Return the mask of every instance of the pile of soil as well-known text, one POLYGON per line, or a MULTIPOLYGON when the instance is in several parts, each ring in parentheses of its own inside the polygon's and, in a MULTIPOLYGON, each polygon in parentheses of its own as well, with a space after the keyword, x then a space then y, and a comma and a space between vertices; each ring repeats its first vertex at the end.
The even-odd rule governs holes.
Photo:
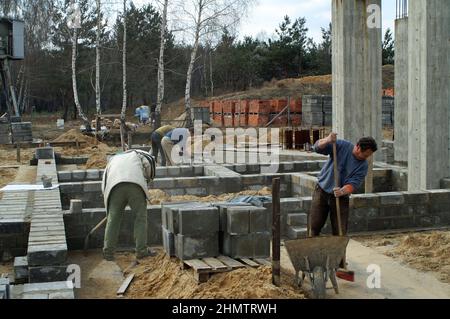
MULTIPOLYGON (((16 169, 0 169, 0 189, 14 181, 18 172, 18 170, 16 169)), ((3 196, 3 192, 0 192, 0 200, 3 196)))
POLYGON ((151 200, 150 203, 153 205, 159 205, 165 203, 171 203, 191 201, 196 202, 202 202, 206 203, 211 202, 225 202, 233 199, 239 196, 271 196, 272 192, 270 188, 266 187, 258 191, 245 191, 238 193, 233 193, 218 195, 219 196, 211 195, 202 197, 200 196, 187 195, 181 196, 171 196, 163 191, 161 190, 150 190, 149 192, 151 200))
POLYGON ((428 272, 433 272, 439 280, 446 283, 450 283, 450 231, 434 231, 436 232, 414 233, 406 235, 393 235, 368 237, 364 238, 359 238, 358 241, 383 253, 388 256, 407 264, 418 270, 428 272))
POLYGON ((79 130, 73 129, 72 129, 67 132, 61 135, 52 142, 58 143, 69 142, 73 142, 77 141, 80 142, 84 142, 91 145, 96 144, 96 140, 95 137, 89 136, 82 134, 79 130))
POLYGON ((136 299, 152 298, 161 299, 274 299, 305 299, 304 294, 296 287, 292 283, 295 281, 286 274, 282 275, 282 287, 279 288, 272 285, 272 276, 270 267, 262 267, 258 269, 248 268, 241 269, 226 273, 222 273, 213 275, 208 282, 199 285, 193 276, 192 270, 181 270, 179 263, 176 259, 172 259, 165 254, 161 252, 157 257, 147 259, 135 268, 131 270, 135 274, 135 278, 128 290, 125 298, 136 299))
POLYGON ((21 151, 21 163, 17 163, 17 152, 15 148, 6 146, 0 146, 0 165, 4 166, 11 165, 19 165, 22 163, 28 163, 32 159, 35 152, 35 148, 21 148, 20 153, 21 151))

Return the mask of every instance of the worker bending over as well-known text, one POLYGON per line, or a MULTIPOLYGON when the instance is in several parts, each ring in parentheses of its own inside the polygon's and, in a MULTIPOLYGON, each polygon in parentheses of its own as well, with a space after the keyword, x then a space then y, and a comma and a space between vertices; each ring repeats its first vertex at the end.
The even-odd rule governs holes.
POLYGON ((114 261, 114 253, 117 247, 119 236, 121 223, 126 206, 129 205, 132 210, 135 214, 134 233, 134 237, 136 245, 136 258, 140 259, 154 255, 147 246, 148 241, 147 231, 148 227, 147 218, 147 201, 149 198, 148 187, 148 183, 154 179, 156 170, 154 158, 147 152, 132 150, 127 152, 114 156, 109 162, 104 173, 102 187, 107 215, 107 222, 105 234, 103 254, 106 260, 110 261, 114 261))
POLYGON ((151 137, 152 151, 152 155, 155 159, 156 163, 158 159, 158 154, 161 153, 161 164, 162 166, 166 166, 166 157, 164 153, 164 151, 161 144, 162 140, 167 134, 175 129, 174 127, 170 125, 166 125, 161 127, 153 132, 151 137))
POLYGON ((187 144, 188 139, 193 129, 191 131, 185 128, 177 128, 167 133, 165 137, 163 138, 161 143, 162 145, 168 166, 175 166, 176 164, 173 154, 173 149, 175 145, 180 145, 180 151, 179 156, 181 157, 186 150, 187 144))

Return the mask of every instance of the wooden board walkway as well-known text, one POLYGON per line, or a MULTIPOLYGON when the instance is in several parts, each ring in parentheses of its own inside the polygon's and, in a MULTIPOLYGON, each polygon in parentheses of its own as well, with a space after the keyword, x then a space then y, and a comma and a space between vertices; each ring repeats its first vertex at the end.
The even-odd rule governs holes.
POLYGON ((271 266, 272 264, 269 259, 250 259, 246 258, 240 259, 235 259, 225 256, 220 256, 216 258, 208 258, 189 260, 181 261, 181 266, 183 270, 189 269, 193 269, 195 279, 200 283, 204 283, 208 281, 211 275, 218 273, 230 272, 237 269, 245 268, 249 267, 254 268, 258 268, 262 266, 271 266))

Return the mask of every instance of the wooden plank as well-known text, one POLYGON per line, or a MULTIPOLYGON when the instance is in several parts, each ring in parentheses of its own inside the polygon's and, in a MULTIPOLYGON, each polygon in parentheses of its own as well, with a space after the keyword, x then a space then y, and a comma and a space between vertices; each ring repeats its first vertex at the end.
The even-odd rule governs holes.
POLYGON ((218 256, 220 257, 216 258, 226 265, 233 268, 233 269, 244 268, 247 266, 238 261, 227 256, 218 256))
POLYGON ((249 266, 254 268, 258 268, 260 265, 257 263, 256 263, 253 261, 247 258, 241 258, 241 261, 248 265, 249 266))
POLYGON ((253 260, 261 265, 266 266, 272 266, 272 263, 267 259, 255 259, 253 260))
POLYGON ((195 270, 195 271, 200 272, 211 271, 212 269, 213 268, 202 261, 197 259, 193 260, 184 261, 185 265, 186 264, 195 270))
POLYGON ((117 295, 124 295, 135 276, 135 274, 133 274, 126 278, 122 285, 117 292, 117 295))
POLYGON ((225 271, 233 269, 232 268, 224 264, 219 260, 215 258, 205 258, 201 260, 213 268, 213 270, 221 270, 225 271))

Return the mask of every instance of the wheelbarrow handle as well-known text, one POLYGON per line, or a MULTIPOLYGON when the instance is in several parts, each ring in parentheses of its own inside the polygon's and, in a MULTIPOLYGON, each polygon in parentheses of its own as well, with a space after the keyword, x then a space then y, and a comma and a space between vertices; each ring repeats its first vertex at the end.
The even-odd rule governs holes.
MULTIPOLYGON (((335 141, 333 144, 333 156, 334 168, 335 188, 340 187, 340 182, 338 166, 337 149, 337 144, 335 141)), ((339 236, 343 237, 344 236, 342 228, 341 211, 340 202, 340 198, 336 196, 336 205, 337 219, 339 231, 339 236)))

